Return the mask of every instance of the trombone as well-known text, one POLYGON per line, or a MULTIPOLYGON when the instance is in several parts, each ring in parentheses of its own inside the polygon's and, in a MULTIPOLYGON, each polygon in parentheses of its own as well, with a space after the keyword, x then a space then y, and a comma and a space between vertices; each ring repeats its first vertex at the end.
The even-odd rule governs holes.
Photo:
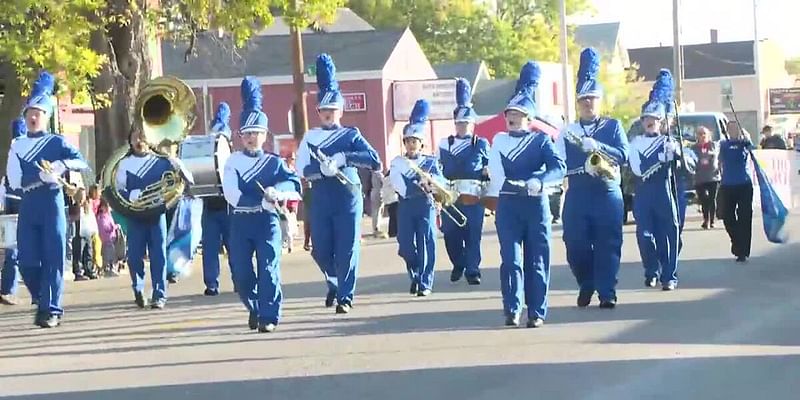
POLYGON ((424 192, 428 192, 421 182, 433 190, 429 194, 435 202, 441 204, 441 211, 446 215, 459 227, 465 227, 467 223, 467 218, 463 212, 454 205, 459 195, 456 192, 450 191, 435 180, 431 174, 422 170, 417 164, 410 159, 405 158, 409 165, 410 169, 420 176, 420 180, 415 184, 424 192), (456 215, 455 216, 447 209, 451 208, 456 215))

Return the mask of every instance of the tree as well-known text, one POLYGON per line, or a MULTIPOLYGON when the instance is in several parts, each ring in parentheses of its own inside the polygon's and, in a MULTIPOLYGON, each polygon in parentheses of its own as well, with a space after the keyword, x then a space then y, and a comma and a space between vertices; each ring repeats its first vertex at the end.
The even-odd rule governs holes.
MULTIPOLYGON (((350 0, 348 6, 378 29, 399 29, 408 26, 420 43, 431 63, 485 61, 495 77, 515 77, 524 63, 530 59, 541 61, 560 61, 558 0, 534 1, 513 0, 499 1, 496 13, 474 1, 462 0, 350 0)), ((567 0, 568 14, 588 10, 588 0, 567 0)))
MULTIPOLYGON (((304 27, 316 21, 329 22, 344 0, 307 0, 299 7, 291 0, 15 0, 0 4, 0 59, 19 81, 19 87, 24 88, 38 69, 45 68, 58 74, 72 94, 79 97, 88 94, 95 108, 96 163, 101 166, 113 151, 124 144, 134 118, 133 103, 141 87, 150 77, 152 68, 147 42, 158 36, 188 41, 189 45, 186 59, 190 59, 197 34, 220 29, 233 39, 237 46, 242 46, 253 33, 272 23, 274 11, 282 13, 288 24, 304 27)), ((0 132, 6 135, 8 123, 18 112, 23 90, 14 89, 17 80, 12 80, 12 93, 7 93, 0 118, 0 132)))
POLYGON ((604 113, 620 121, 625 129, 629 128, 635 119, 639 117, 641 113, 641 106, 647 99, 648 91, 640 91, 633 89, 636 82, 640 82, 642 79, 638 77, 636 69, 615 71, 609 68, 610 62, 602 62, 600 71, 599 78, 603 85, 604 91, 604 95, 602 101, 602 108, 604 113))

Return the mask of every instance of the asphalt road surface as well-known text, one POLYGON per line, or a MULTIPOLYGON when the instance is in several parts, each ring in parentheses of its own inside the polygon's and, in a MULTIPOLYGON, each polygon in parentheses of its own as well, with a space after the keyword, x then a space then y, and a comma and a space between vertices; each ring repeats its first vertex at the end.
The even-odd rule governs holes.
POLYGON ((678 291, 646 290, 632 226, 626 227, 617 310, 599 310, 596 297, 591 307, 579 310, 575 305, 576 287, 566 262, 560 227, 554 229, 549 317, 543 329, 504 328, 499 286, 499 249, 492 220, 488 218, 483 247, 483 284, 478 287, 449 283, 449 265, 440 239, 434 295, 425 299, 409 296, 407 276, 393 240, 365 241, 355 309, 342 317, 323 307, 325 285, 309 254, 301 250, 283 257, 284 317, 275 334, 257 334, 246 329, 247 313, 231 290, 229 275, 224 276, 221 297, 204 297, 199 263, 192 276, 170 287, 170 301, 164 311, 138 310, 133 303, 128 276, 67 284, 65 325, 49 331, 32 327, 32 310, 28 306, 0 307, 0 397, 55 400, 90 399, 136 400, 309 399, 532 399, 800 399, 800 250, 798 214, 791 220, 793 241, 781 246, 766 243, 759 219, 754 222, 753 256, 748 264, 734 264, 724 229, 702 231, 696 218, 687 222, 678 291))

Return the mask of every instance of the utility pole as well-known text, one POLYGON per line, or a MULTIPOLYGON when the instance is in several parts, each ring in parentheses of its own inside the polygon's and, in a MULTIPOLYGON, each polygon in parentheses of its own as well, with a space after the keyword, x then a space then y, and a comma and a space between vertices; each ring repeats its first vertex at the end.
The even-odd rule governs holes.
MULTIPOLYGON (((297 26, 290 26, 290 37, 292 45, 293 85, 295 93, 294 110, 293 114, 294 118, 293 124, 294 130, 294 137, 298 144, 299 144, 308 128, 307 104, 305 86, 305 78, 302 39, 302 32, 297 26)), ((293 10, 297 10, 298 5, 296 0, 292 0, 291 5, 293 10)))
POLYGON ((673 73, 675 84, 675 99, 680 107, 683 105, 683 55, 680 42, 680 0, 673 0, 673 34, 674 38, 673 55, 674 66, 673 67, 673 73))
POLYGON ((566 5, 566 0, 560 0, 560 46, 562 70, 562 96, 564 123, 567 124, 572 121, 570 113, 571 107, 568 84, 569 80, 568 57, 567 38, 566 5))
POLYGON ((754 61, 754 71, 756 78, 756 86, 758 102, 757 107, 756 130, 758 133, 764 124, 763 120, 764 116, 764 101, 765 97, 762 90, 760 70, 759 45, 758 22, 758 9, 757 0, 753 0, 754 40, 754 47, 753 51, 754 61))

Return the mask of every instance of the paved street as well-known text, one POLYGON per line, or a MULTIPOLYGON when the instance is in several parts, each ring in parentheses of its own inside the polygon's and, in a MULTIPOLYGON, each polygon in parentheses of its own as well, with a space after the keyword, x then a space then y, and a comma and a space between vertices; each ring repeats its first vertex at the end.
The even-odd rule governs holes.
POLYGON ((800 390, 800 227, 794 214, 793 242, 779 247, 766 242, 760 220, 754 221, 753 257, 747 265, 733 263, 725 230, 701 231, 697 219, 688 221, 678 291, 669 293, 645 288, 632 225, 626 228, 618 308, 610 311, 596 308, 579 309, 575 306, 576 288, 567 264, 559 226, 555 231, 549 317, 543 329, 504 328, 498 280, 499 250, 491 219, 484 240, 484 284, 478 287, 450 283, 448 265, 441 240, 434 295, 428 298, 409 297, 407 277, 393 241, 365 241, 356 307, 349 316, 336 316, 322 305, 325 288, 318 271, 303 249, 284 257, 283 272, 285 300, 284 318, 276 334, 256 334, 246 329, 247 314, 232 292, 227 274, 221 297, 205 298, 199 268, 191 277, 171 287, 168 308, 162 311, 138 310, 133 303, 127 276, 67 284, 65 325, 55 330, 34 329, 29 306, 0 307, 0 396, 55 400, 88 399, 138 400, 149 399, 353 399, 496 399, 501 398, 580 399, 796 399, 800 390))

